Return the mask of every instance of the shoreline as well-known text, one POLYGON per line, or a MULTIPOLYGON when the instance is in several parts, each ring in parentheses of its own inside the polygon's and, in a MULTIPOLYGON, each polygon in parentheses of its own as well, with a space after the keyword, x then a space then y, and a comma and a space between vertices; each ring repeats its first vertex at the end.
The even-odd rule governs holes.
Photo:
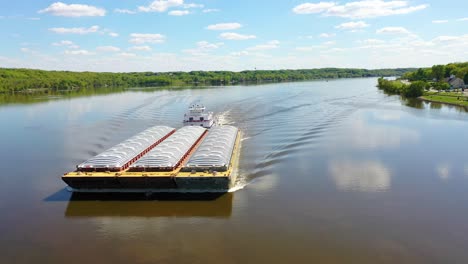
POLYGON ((425 98, 425 96, 421 96, 416 98, 421 101, 423 101, 437 103, 449 105, 461 107, 468 111, 468 105, 459 104, 451 102, 447 102, 439 100, 429 99, 430 98, 425 98))

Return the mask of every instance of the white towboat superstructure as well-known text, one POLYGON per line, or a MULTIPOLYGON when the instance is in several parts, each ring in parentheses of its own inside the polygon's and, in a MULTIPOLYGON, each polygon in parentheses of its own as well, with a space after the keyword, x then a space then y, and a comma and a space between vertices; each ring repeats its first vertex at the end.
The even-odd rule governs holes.
POLYGON ((194 104, 189 107, 188 112, 184 114, 184 125, 193 126, 200 126, 205 128, 209 128, 213 126, 215 123, 213 112, 206 111, 206 107, 201 104, 194 104))

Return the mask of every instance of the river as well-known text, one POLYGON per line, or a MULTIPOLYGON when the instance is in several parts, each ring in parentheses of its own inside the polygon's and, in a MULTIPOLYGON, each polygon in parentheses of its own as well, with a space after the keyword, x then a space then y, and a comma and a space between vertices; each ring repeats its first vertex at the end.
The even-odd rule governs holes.
POLYGON ((318 263, 468 263, 468 113, 457 107, 419 102, 404 102, 397 96, 388 96, 376 89, 376 78, 365 78, 228 87, 208 87, 197 89, 147 90, 134 89, 122 92, 71 98, 52 97, 49 101, 41 98, 35 103, 11 103, 0 105, 0 211, 0 263, 318 263), (220 115, 221 123, 238 126, 243 132, 238 181, 234 189, 224 195, 161 195, 142 197, 132 195, 114 196, 76 196, 66 190, 60 176, 81 162, 149 127, 157 124, 180 127, 183 114, 189 104, 198 100, 220 115))

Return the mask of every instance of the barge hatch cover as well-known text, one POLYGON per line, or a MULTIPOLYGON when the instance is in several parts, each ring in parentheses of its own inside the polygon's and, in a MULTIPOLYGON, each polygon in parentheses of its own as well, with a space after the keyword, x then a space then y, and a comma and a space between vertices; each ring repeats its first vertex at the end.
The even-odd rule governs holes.
POLYGON ((77 166, 78 171, 118 171, 126 169, 129 165, 135 161, 172 134, 176 129, 166 126, 153 126, 113 147, 82 163, 77 166))
POLYGON ((136 162, 130 166, 130 171, 167 171, 174 170, 204 135, 206 132, 205 128, 198 126, 186 126, 179 129, 164 141, 141 158, 136 162))
POLYGON ((208 134, 200 145, 188 161, 182 170, 183 171, 203 171, 208 170, 225 171, 228 169, 231 159, 238 132, 238 128, 231 126, 220 126, 211 128, 208 134))

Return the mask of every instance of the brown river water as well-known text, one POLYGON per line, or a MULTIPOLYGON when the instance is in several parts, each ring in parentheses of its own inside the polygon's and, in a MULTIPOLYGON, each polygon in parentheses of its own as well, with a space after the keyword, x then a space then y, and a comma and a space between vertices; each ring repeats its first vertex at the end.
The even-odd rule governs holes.
POLYGON ((242 86, 163 90, 132 90, 116 93, 70 98, 55 97, 31 103, 12 103, 0 105, 0 263, 315 263, 468 263, 468 113, 457 107, 418 102, 404 102, 397 96, 387 96, 377 89, 374 78, 242 86), (238 181, 230 193, 213 195, 200 194, 182 195, 169 194, 141 195, 72 195, 60 178, 63 173, 74 169, 75 165, 149 127, 158 124, 179 127, 186 107, 198 99, 218 114, 223 123, 238 126, 243 132, 238 181))

